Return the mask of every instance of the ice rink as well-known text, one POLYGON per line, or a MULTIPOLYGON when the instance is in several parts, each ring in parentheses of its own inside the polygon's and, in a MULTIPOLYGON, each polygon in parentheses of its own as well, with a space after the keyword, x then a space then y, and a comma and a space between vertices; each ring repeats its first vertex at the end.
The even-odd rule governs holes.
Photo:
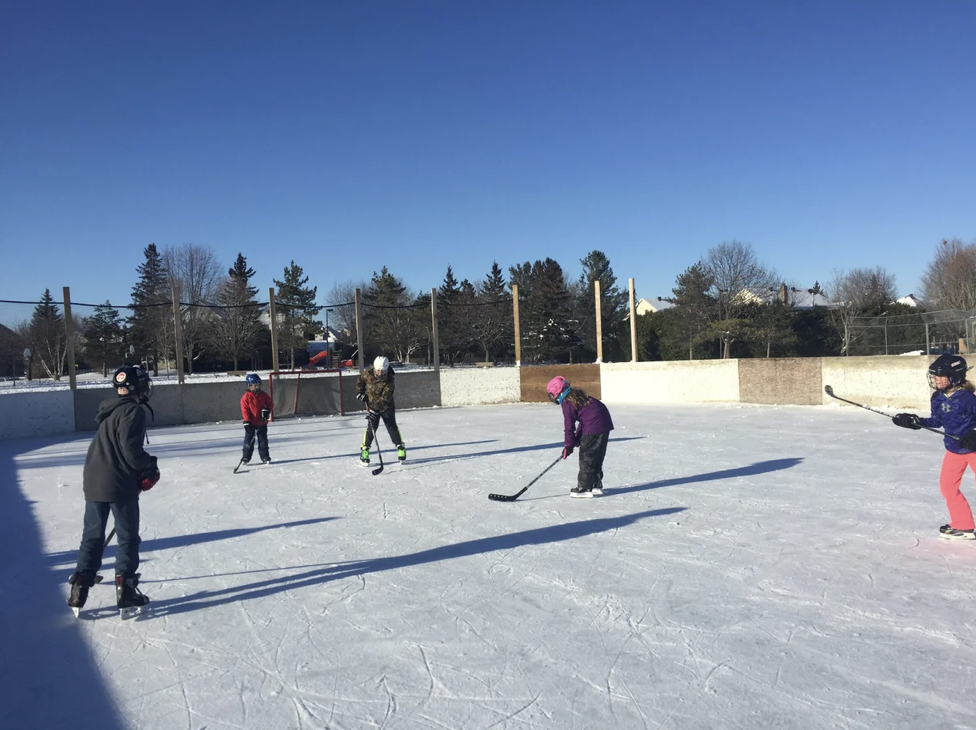
MULTIPOLYGON (((877 415, 849 407, 609 406, 615 422, 605 466, 606 495, 589 501, 568 498, 578 467, 576 455, 552 469, 514 503, 489 502, 488 492, 516 492, 546 468, 562 450, 562 413, 548 403, 401 411, 398 416, 410 456, 401 468, 382 425, 378 436, 387 468, 377 477, 357 463, 365 419, 359 416, 278 421, 270 426, 272 466, 251 465, 234 474, 244 430, 236 423, 151 429, 147 450, 158 457, 163 480, 142 498, 142 588, 152 600, 146 615, 123 623, 114 607, 113 544, 106 551, 103 576, 77 620, 65 605, 83 520, 82 467, 91 434, 0 442, 2 572, 0 576, 0 727, 126 730, 510 729, 921 728, 976 728, 976 542, 950 542, 937 537, 948 516, 937 483, 943 441, 929 432, 901 430, 877 415)), ((963 492, 974 501, 973 474, 966 473, 963 492)))

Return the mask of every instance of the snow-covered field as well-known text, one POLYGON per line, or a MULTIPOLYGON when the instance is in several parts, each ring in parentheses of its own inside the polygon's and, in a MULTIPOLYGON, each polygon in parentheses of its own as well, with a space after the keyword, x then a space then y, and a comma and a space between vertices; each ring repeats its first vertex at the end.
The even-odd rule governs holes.
MULTIPOLYGON (((279 422, 270 426, 273 463, 233 474, 243 430, 230 424, 153 429, 148 450, 158 456, 163 479, 142 501, 143 590, 153 599, 146 616, 122 623, 113 605, 111 546, 103 570, 107 584, 95 587, 79 620, 64 604, 80 534, 82 466, 90 435, 1 442, 0 579, 0 727, 163 730, 384 729, 827 728, 976 728, 976 543, 944 542, 936 531, 948 518, 937 486, 942 440, 927 432, 909 432, 867 411, 836 407, 610 406, 616 425, 607 455, 604 498, 569 500, 577 457, 555 466, 515 503, 490 502, 488 492, 515 492, 553 462, 561 447, 561 413, 550 405, 514 405, 405 411, 398 414, 410 459, 399 468, 384 429, 379 434, 388 468, 376 477, 356 463, 365 420, 352 416, 279 422)), ((963 488, 976 498, 970 473, 963 488)))

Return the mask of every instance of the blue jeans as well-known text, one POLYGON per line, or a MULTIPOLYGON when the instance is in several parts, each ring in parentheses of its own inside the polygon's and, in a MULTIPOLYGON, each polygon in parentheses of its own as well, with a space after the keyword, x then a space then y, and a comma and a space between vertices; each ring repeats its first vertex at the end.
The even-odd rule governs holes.
POLYGON ((114 517, 117 543, 117 551, 115 565, 115 572, 129 578, 134 577, 139 565, 139 527, 140 511, 138 498, 130 501, 109 503, 87 501, 84 516, 84 525, 76 571, 94 575, 100 570, 105 543, 105 531, 110 511, 114 517))

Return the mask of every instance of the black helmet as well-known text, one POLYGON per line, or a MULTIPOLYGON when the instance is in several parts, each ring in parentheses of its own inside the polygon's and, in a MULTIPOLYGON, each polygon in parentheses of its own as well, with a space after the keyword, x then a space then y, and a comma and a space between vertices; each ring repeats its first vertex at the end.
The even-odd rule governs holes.
POLYGON ((928 372, 928 378, 930 386, 934 389, 938 389, 935 384, 935 377, 941 377, 948 378, 949 383, 949 387, 958 386, 965 382, 968 368, 965 359, 958 355, 940 355, 930 366, 928 372))
POLYGON ((126 389, 126 393, 120 393, 121 396, 130 395, 135 395, 141 397, 143 401, 148 401, 152 393, 152 381, 148 373, 140 367, 134 366, 123 366, 116 371, 113 377, 113 386, 117 389, 126 389))

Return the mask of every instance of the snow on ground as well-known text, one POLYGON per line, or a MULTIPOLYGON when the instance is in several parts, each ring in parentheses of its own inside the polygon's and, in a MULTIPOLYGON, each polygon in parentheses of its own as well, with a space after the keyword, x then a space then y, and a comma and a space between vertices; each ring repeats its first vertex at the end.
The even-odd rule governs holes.
MULTIPOLYGON (((151 429, 148 450, 158 456, 163 479, 142 501, 143 588, 152 599, 149 614, 125 623, 118 618, 111 586, 96 586, 79 620, 64 605, 80 535, 82 463, 91 434, 0 442, 2 572, 0 576, 0 723, 3 727, 180 730, 547 728, 591 730, 607 728, 976 728, 976 543, 945 542, 936 535, 947 514, 937 486, 942 440, 927 432, 905 431, 866 411, 840 407, 616 406, 602 499, 570 500, 578 460, 557 464, 515 503, 490 502, 488 492, 516 492, 553 461, 561 449, 561 414, 550 405, 520 405, 403 411, 399 415, 410 458, 400 469, 381 427, 386 471, 375 477, 356 462, 365 420, 358 416, 283 421, 271 425, 272 466, 255 466, 234 476, 243 431, 236 423, 151 429)), ((111 582, 114 547, 108 547, 103 573, 111 582)), ((974 497, 972 474, 964 487, 974 497)))

